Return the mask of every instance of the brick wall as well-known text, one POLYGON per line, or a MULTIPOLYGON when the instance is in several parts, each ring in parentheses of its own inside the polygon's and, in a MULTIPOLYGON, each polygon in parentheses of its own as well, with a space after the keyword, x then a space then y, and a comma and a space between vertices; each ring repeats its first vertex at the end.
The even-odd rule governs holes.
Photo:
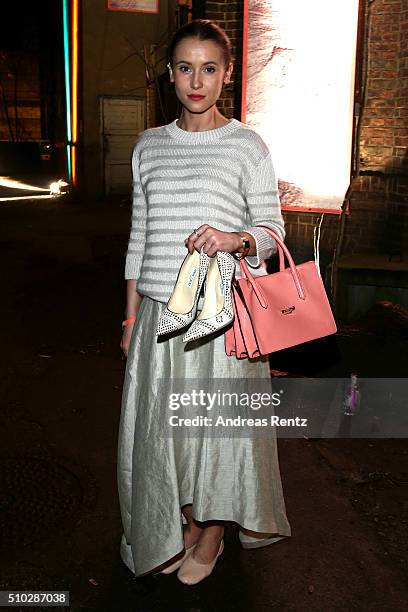
POLYGON ((235 60, 231 83, 224 87, 223 91, 218 103, 218 107, 225 116, 230 118, 234 116, 240 120, 240 113, 239 94, 241 87, 242 53, 242 37, 243 15, 243 0, 236 2, 227 2, 227 0, 223 0, 216 2, 206 2, 205 7, 205 18, 215 20, 219 26, 225 29, 231 40, 235 60))
POLYGON ((22 51, 7 51, 0 54, 0 82, 2 90, 0 109, 0 140, 41 140, 40 79, 40 69, 38 59, 32 54, 22 51))
MULTIPOLYGON (((408 0, 376 0, 371 7, 371 23, 368 46, 369 55, 366 102, 363 116, 360 143, 360 171, 373 174, 358 177, 353 184, 351 212, 346 224, 346 238, 343 249, 347 252, 365 251, 395 253, 402 251, 407 238, 408 168, 408 38, 408 0)), ((368 24, 368 14, 364 23, 368 24)))
MULTIPOLYGON (((350 214, 346 219, 342 253, 367 252, 399 252, 407 241, 408 161, 408 0, 375 0, 371 5, 371 24, 368 44, 369 56, 369 65, 366 100, 360 137, 360 170, 371 174, 362 175, 353 181, 350 204, 350 214)), ((241 83, 241 65, 243 2, 231 3, 224 1, 206 2, 205 18, 213 19, 225 28, 233 43, 236 60, 235 67, 235 84, 224 91, 219 107, 226 116, 239 116, 237 105, 241 83)), ((301 259, 311 257, 313 252, 313 229, 320 219, 320 214, 310 213, 285 212, 287 242, 295 256, 301 259)), ((322 267, 332 260, 339 223, 339 215, 326 214, 323 219, 320 246, 320 252, 322 267)), ((367 26, 368 8, 363 22, 367 26)))

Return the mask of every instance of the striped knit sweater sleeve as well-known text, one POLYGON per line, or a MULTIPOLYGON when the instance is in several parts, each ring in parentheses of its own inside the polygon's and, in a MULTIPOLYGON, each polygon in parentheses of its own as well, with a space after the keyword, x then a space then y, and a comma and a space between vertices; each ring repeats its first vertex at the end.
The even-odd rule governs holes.
POLYGON ((264 225, 271 228, 284 240, 285 235, 283 219, 281 213, 279 197, 276 178, 270 152, 268 151, 257 168, 254 176, 252 176, 246 190, 246 199, 251 227, 243 229, 255 238, 257 250, 256 255, 246 257, 247 264, 253 267, 259 267, 262 262, 270 257, 276 252, 277 248, 276 242, 267 231, 259 227, 252 227, 255 226, 264 225))
MULTIPOLYGON (((275 174, 269 149, 258 133, 236 119, 231 119, 229 123, 219 128, 200 132, 188 132, 178 127, 176 120, 165 126, 149 129, 141 134, 135 146, 132 159, 133 189, 132 221, 125 267, 125 279, 137 279, 137 292, 166 303, 171 295, 180 266, 187 252, 183 241, 194 228, 206 223, 223 231, 246 231, 255 238, 257 255, 245 258, 256 276, 266 274, 262 263, 276 251, 276 242, 266 230, 255 226, 262 225, 270 227, 284 240, 285 233, 275 174)), ((235 275, 239 276, 238 262, 235 275)))
POLYGON ((141 140, 140 137, 134 148, 132 158, 133 193, 132 214, 131 228, 126 257, 125 270, 125 279, 138 279, 146 243, 146 233, 147 205, 144 193, 141 185, 139 169, 139 152, 141 140))

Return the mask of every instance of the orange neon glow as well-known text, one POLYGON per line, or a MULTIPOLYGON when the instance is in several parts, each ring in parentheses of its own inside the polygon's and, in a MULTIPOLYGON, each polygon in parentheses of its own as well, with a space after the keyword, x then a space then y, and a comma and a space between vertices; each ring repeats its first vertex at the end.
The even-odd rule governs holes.
POLYGON ((71 34, 72 46, 72 73, 71 80, 72 84, 71 93, 72 130, 72 139, 73 145, 71 149, 72 171, 72 179, 74 186, 76 183, 77 174, 76 169, 76 147, 78 135, 78 31, 79 9, 79 0, 72 0, 72 30, 71 34))
POLYGON ((76 185, 76 150, 74 145, 72 148, 71 146, 71 157, 72 177, 72 184, 75 185, 76 185))

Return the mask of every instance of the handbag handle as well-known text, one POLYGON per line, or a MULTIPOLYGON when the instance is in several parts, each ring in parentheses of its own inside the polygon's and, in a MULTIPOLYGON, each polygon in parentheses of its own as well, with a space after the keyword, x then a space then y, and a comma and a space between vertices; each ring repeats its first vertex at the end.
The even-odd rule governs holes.
MULTIPOLYGON (((300 299, 306 299, 306 297, 293 259, 288 249, 279 236, 267 226, 259 225, 256 227, 261 227, 267 230, 276 241, 278 246, 280 265, 280 271, 284 271, 284 256, 286 255, 294 282, 300 299)), ((242 257, 240 260, 240 267, 242 278, 246 279, 251 285, 262 307, 267 309, 267 301, 260 287, 254 282, 254 278, 250 272, 247 264, 242 257)))

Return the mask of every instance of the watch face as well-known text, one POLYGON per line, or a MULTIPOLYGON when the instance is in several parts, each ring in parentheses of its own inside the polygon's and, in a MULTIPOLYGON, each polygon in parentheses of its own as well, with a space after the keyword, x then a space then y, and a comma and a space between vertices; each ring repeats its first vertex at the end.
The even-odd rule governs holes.
POLYGON ((244 252, 250 249, 250 243, 249 239, 245 238, 243 238, 243 242, 242 240, 244 252))

